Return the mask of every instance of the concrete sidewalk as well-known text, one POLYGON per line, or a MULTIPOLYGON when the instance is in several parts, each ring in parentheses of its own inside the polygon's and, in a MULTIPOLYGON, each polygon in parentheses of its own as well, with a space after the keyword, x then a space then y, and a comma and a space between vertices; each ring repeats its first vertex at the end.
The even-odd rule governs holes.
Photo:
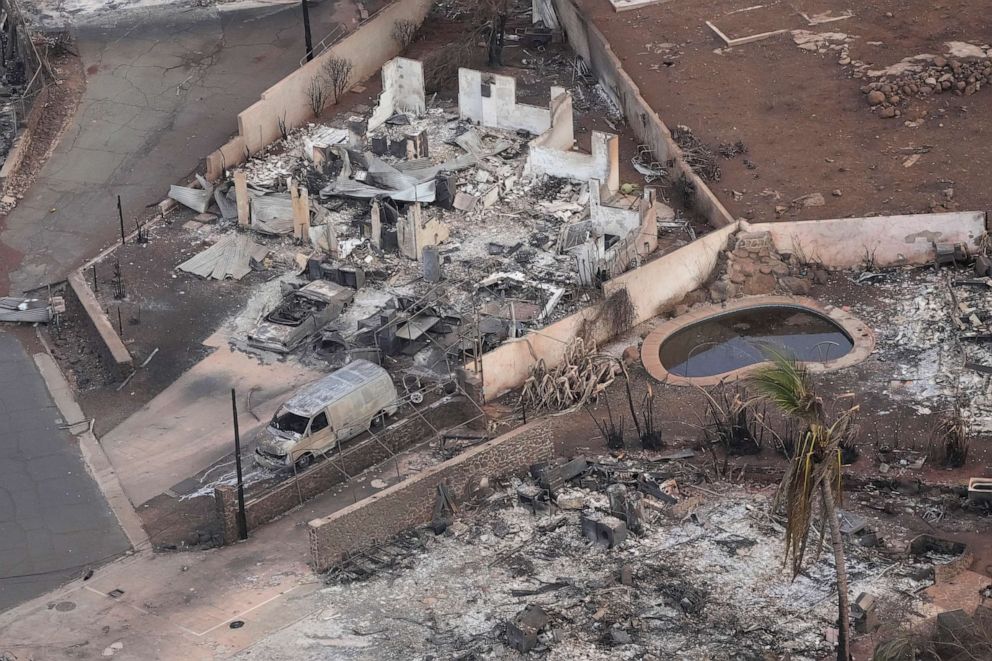
POLYGON ((328 515, 418 472, 427 447, 420 445, 334 489, 253 533, 247 542, 208 551, 156 555, 146 551, 101 568, 89 581, 77 580, 63 588, 0 615, 0 654, 9 653, 20 659, 75 660, 81 657, 97 658, 110 649, 115 659, 140 661, 214 659, 234 654, 299 620, 322 609, 321 578, 310 570, 306 521, 328 515), (229 623, 243 620, 244 626, 232 629, 229 623))

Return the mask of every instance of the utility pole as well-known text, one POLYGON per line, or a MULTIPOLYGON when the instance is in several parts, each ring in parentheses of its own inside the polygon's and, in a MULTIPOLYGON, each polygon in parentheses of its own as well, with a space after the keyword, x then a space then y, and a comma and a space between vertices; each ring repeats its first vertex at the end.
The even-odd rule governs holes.
POLYGON ((309 63, 313 58, 313 50, 311 32, 309 13, 308 0, 301 0, 305 35, 306 59, 309 63))
POLYGON ((119 194, 117 197, 117 208, 119 216, 121 237, 122 245, 124 245, 126 240, 125 236, 124 223, 122 208, 121 196, 119 194))
POLYGON ((234 427, 236 475, 237 479, 238 512, 237 521, 239 540, 245 540, 248 538, 244 496, 244 491, 242 475, 241 452, 237 409, 235 389, 231 388, 231 395, 234 427))

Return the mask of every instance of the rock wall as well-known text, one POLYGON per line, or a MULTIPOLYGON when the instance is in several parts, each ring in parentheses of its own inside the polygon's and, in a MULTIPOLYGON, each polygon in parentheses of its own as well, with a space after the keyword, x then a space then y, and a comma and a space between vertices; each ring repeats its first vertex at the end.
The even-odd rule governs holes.
POLYGON ((311 521, 308 525, 313 569, 319 572, 325 571, 344 558, 348 553, 382 544, 406 529, 429 522, 432 518, 439 486, 442 482, 460 499, 466 491, 472 491, 483 479, 525 473, 531 464, 551 460, 555 454, 552 432, 555 422, 553 418, 543 418, 470 450, 452 459, 329 516, 311 521))
POLYGON ((721 276, 709 286, 708 292, 712 302, 719 303, 739 295, 766 295, 776 293, 799 295, 808 295, 813 279, 824 283, 827 272, 821 268, 801 263, 795 255, 784 257, 777 252, 771 236, 768 232, 739 232, 732 240, 732 249, 727 251, 725 268, 721 276))

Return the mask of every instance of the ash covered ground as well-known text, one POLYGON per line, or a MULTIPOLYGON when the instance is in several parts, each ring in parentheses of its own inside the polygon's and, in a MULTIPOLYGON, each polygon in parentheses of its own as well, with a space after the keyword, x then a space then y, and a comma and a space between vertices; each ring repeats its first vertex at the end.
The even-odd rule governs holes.
MULTIPOLYGON (((652 500, 643 532, 608 550, 582 536, 579 508, 536 513, 518 503, 515 482, 500 488, 471 513, 461 512, 446 533, 437 537, 425 528, 394 543, 413 552, 372 570, 370 578, 355 581, 353 573, 332 571, 322 592, 323 609, 238 656, 242 659, 491 659, 520 658, 507 644, 506 623, 528 605, 538 604, 549 618, 531 655, 548 659, 775 659, 788 652, 796 661, 819 659, 833 648, 824 635, 836 618, 833 560, 824 554, 793 581, 782 563, 782 525, 769 514, 769 493, 727 485, 683 488, 680 502, 666 507, 652 500)), ((852 596, 865 590, 878 598, 881 611, 901 614, 924 607, 915 593, 930 582, 919 578, 927 567, 891 551, 905 547, 901 531, 886 527, 886 548, 865 548, 849 537, 847 551, 852 596)), ((565 499, 571 506, 604 512, 610 509, 606 493, 596 487, 568 489, 565 499)))

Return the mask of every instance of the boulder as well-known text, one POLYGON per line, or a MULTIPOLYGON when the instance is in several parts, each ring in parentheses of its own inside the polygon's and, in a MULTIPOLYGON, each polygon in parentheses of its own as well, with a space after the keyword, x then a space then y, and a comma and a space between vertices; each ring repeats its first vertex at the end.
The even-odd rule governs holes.
POLYGON ((748 279, 743 286, 743 292, 748 295, 771 294, 775 289, 777 284, 774 275, 759 272, 748 279))
POLYGON ((807 280, 793 276, 783 276, 779 281, 782 287, 791 294, 796 295, 808 295, 810 291, 810 284, 807 280))

